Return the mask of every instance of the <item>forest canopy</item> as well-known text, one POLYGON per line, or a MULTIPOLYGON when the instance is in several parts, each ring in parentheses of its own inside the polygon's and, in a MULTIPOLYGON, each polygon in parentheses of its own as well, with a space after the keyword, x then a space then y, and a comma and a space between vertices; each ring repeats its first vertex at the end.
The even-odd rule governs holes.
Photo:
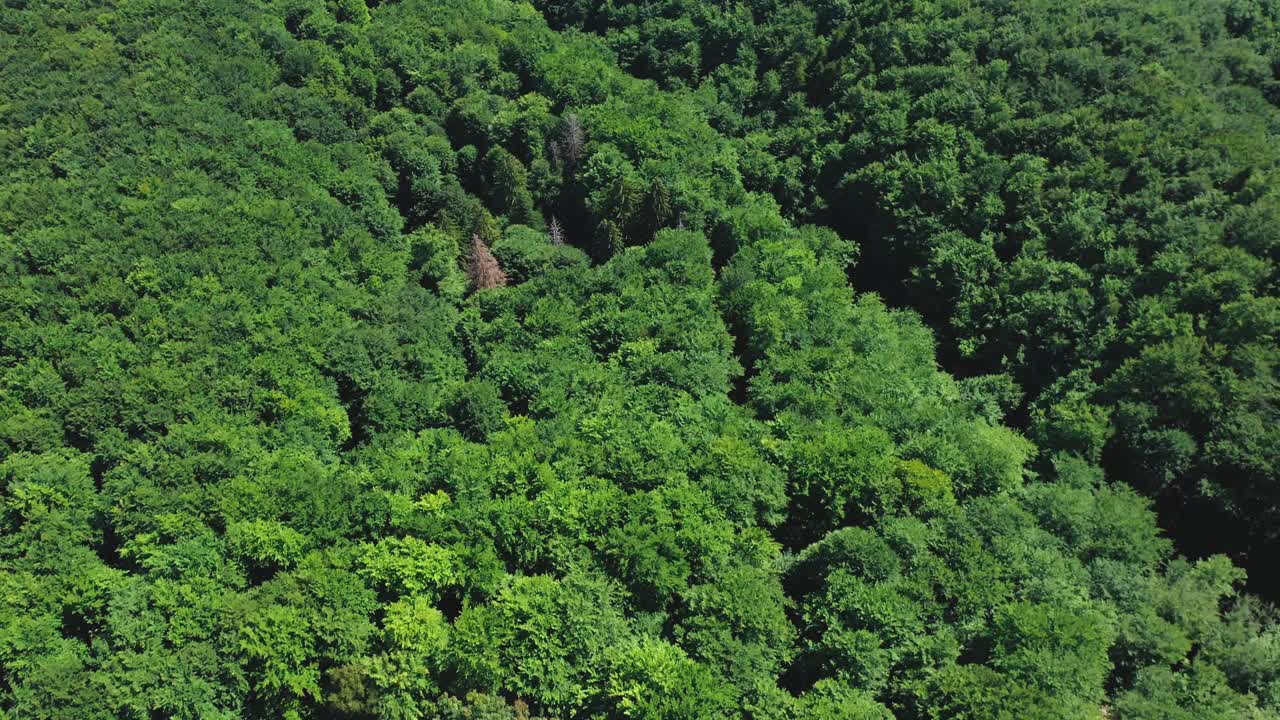
POLYGON ((514 2, 510 0, 9 0, 0 7, 0 707, 3 718, 579 719, 1280 720, 1280 632, 1274 608, 1279 491, 1280 7, 1248 0, 1054 2, 514 2))
POLYGON ((759 2, 721 5, 694 0, 632 0, 598 4, 537 0, 552 23, 600 33, 629 71, 672 88, 694 88, 713 125, 733 141, 743 159, 744 186, 776 197, 788 218, 831 226, 862 249, 854 286, 920 312, 937 335, 943 365, 962 377, 988 376, 1002 391, 1004 418, 1038 443, 1043 470, 1058 451, 1079 455, 1158 501, 1163 523, 1188 553, 1228 553, 1257 572, 1253 585, 1274 596, 1280 591, 1272 560, 1280 550, 1280 350, 1276 265, 1280 255, 1280 6, 1264 0, 1108 0, 1102 3, 1018 2, 759 2))

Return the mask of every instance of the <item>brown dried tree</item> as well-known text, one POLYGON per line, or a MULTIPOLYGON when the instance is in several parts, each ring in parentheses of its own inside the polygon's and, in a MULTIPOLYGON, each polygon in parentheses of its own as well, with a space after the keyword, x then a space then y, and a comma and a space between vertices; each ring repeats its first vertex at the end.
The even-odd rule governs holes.
POLYGON ((508 282, 508 278, 484 241, 479 234, 473 234, 471 248, 466 267, 468 278, 474 290, 480 290, 498 287, 505 287, 508 282))

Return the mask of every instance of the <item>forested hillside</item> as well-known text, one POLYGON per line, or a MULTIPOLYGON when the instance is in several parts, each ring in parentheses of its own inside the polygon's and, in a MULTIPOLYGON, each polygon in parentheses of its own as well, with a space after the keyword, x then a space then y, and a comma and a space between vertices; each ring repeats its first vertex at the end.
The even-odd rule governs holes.
POLYGON ((721 6, 615 2, 609 11, 495 0, 8 0, 0 8, 0 706, 4 718, 567 719, 1280 720, 1280 626, 1229 557, 1275 541, 1277 157, 1275 6, 1181 7, 921 4, 894 13, 869 3, 721 6), (1176 546, 1160 529, 1153 496, 1185 537, 1176 509, 1234 519, 1222 536, 1176 546), (1115 39, 1095 56, 1080 50, 1101 36, 1115 39))
POLYGON ((671 87, 692 87, 715 127, 735 140, 746 188, 773 194, 789 219, 826 224, 863 248, 854 285, 919 311, 938 335, 943 365, 962 376, 997 375, 1006 418, 1038 443, 1044 463, 1057 450, 1078 454, 1159 501, 1161 520, 1187 553, 1229 552, 1255 570, 1254 587, 1280 598, 1280 576, 1271 571, 1280 552, 1280 225, 1280 4, 1270 0, 1111 0, 1090 3, 1026 0, 915 2, 762 0, 734 5, 688 0, 628 0, 606 3, 536 0, 554 24, 601 32, 631 72, 671 87))

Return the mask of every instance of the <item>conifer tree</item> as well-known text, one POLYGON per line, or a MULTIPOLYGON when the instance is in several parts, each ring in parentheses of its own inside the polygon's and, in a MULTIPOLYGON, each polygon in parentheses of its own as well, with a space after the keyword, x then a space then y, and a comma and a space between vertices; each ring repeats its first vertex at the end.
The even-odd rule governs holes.
POLYGON ((645 207, 643 220, 645 224, 644 231, 644 240, 649 241, 661 229, 668 226, 673 215, 670 192, 661 178, 655 178, 650 187, 645 199, 645 207))
POLYGON ((625 245, 623 235, 617 224, 607 219, 601 221, 596 230, 593 248, 593 255, 597 262, 605 262, 624 249, 625 245))

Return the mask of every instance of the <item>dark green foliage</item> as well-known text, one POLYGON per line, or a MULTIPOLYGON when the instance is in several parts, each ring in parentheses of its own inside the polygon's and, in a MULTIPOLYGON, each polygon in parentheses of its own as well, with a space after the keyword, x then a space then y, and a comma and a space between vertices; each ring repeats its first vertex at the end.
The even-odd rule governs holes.
POLYGON ((733 138, 746 189, 773 194, 790 220, 827 224, 861 246, 854 285, 919 311, 939 336, 941 361, 960 375, 1008 374, 1023 394, 1007 415, 1041 446, 1041 470, 1055 452, 1076 452, 1154 497, 1181 548, 1197 554, 1228 551, 1254 568, 1255 587, 1277 593, 1270 560, 1280 551, 1280 435, 1277 316, 1277 185, 1280 163, 1280 10, 1270 2, 1108 0, 1100 7, 1043 0, 915 3, 762 1, 740 6, 692 0, 536 1, 551 23, 599 33, 631 72, 673 89, 693 87, 716 128, 733 138))

